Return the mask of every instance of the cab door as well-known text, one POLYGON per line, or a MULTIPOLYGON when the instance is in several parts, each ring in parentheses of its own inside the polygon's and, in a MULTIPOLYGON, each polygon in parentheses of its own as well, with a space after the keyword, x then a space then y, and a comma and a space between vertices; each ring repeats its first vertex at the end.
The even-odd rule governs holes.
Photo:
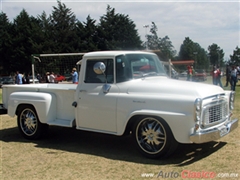
POLYGON ((88 60, 86 64, 86 71, 85 78, 84 82, 80 85, 79 92, 77 111, 78 129, 83 129, 93 131, 102 132, 106 132, 114 134, 117 130, 116 115, 116 109, 118 90, 117 86, 113 82, 113 59, 108 59, 104 60, 88 60), (107 84, 111 86, 109 92, 105 93, 104 94, 103 87, 106 82, 106 78, 105 78, 104 74, 98 75, 93 71, 93 67, 95 63, 100 61, 105 63, 106 69, 105 73, 107 78, 107 84))

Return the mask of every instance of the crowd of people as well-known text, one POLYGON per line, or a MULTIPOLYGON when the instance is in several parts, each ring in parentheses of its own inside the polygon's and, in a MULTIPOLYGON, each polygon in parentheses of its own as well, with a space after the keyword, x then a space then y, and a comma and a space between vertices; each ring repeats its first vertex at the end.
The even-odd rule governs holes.
MULTIPOLYGON (((231 88, 229 88, 233 91, 235 91, 237 82, 238 82, 238 78, 237 77, 240 72, 240 69, 238 65, 237 66, 233 65, 232 66, 228 65, 226 67, 226 83, 224 87, 228 87, 228 84, 230 84, 231 88)), ((223 77, 223 73, 220 69, 219 66, 214 66, 213 69, 212 73, 213 83, 214 85, 218 85, 223 88, 222 82, 221 79, 222 75, 223 77)))
MULTIPOLYGON (((39 73, 38 75, 37 73, 36 78, 38 79, 39 83, 43 82, 48 83, 56 83, 57 81, 56 82, 57 76, 53 73, 55 72, 47 72, 45 76, 45 77, 46 78, 42 78, 39 73), (44 81, 43 79, 44 79, 46 80, 44 81)), ((29 74, 22 74, 18 71, 17 70, 15 77, 14 75, 15 80, 15 84, 30 84, 29 74)), ((78 69, 74 68, 72 70, 71 76, 72 74, 72 83, 77 84, 78 82, 78 75, 77 70, 78 69)))
MULTIPOLYGON (((46 73, 46 77, 45 79, 46 83, 55 83, 56 81, 57 76, 55 76, 54 72, 48 72, 46 73)), ((72 70, 71 76, 72 74, 72 82, 73 84, 77 84, 78 82, 78 75, 77 70, 78 69, 74 68, 72 70)))
MULTIPOLYGON (((233 65, 232 66, 228 65, 226 67, 226 82, 225 87, 228 87, 229 83, 231 87, 231 90, 235 91, 237 82, 238 82, 238 78, 237 77, 239 73, 240 75, 240 69, 238 65, 237 66, 233 65)), ((223 88, 221 77, 223 76, 223 73, 219 67, 220 66, 213 66, 213 69, 211 73, 212 75, 212 81, 214 85, 218 85, 223 88)), ((29 78, 29 74, 22 74, 17 71, 16 74, 15 79, 15 83, 18 84, 29 84, 30 82, 29 78)), ((48 83, 55 83, 56 75, 55 77, 54 72, 47 72, 46 75, 45 82, 48 83)), ((193 66, 188 65, 187 68, 187 79, 188 81, 192 81, 192 78, 195 72, 193 66)), ((71 76, 72 74, 72 83, 77 84, 78 82, 78 75, 77 70, 78 69, 74 68, 72 70, 71 76)), ((42 82, 42 78, 38 73, 36 77, 40 81, 38 82, 42 82)))
MULTIPOLYGON (((224 87, 228 87, 229 83, 230 85, 230 89, 234 91, 235 91, 237 82, 238 82, 238 78, 237 77, 239 73, 240 75, 240 69, 238 65, 231 65, 233 66, 227 65, 226 68, 226 83, 224 87)), ((212 82, 214 85, 218 85, 223 88, 222 80, 221 79, 223 75, 223 73, 218 65, 217 66, 213 66, 213 69, 211 73, 212 77, 212 82)), ((187 68, 187 81, 192 81, 195 71, 192 65, 188 65, 187 68)))
POLYGON ((48 72, 47 71, 46 76, 45 80, 46 78, 46 83, 55 83, 56 75, 55 77, 54 72, 48 72))
POLYGON ((238 81, 238 77, 237 79, 238 74, 240 74, 240 69, 238 65, 237 66, 233 65, 231 66, 227 65, 226 68, 226 83, 225 87, 228 87, 228 84, 232 85, 231 86, 231 90, 235 91, 235 88, 238 81))

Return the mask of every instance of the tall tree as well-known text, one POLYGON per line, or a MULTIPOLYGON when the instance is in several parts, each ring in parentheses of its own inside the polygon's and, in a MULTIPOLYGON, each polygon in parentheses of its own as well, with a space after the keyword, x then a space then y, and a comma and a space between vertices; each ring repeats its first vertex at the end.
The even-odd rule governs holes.
POLYGON ((155 23, 153 21, 152 24, 150 28, 150 30, 151 34, 147 35, 145 36, 147 36, 147 40, 146 45, 150 50, 159 50, 159 46, 160 42, 158 41, 160 41, 157 33, 158 29, 155 23))
POLYGON ((100 45, 101 45, 100 49, 103 50, 115 50, 120 49, 124 50, 137 49, 142 49, 141 45, 142 43, 136 29, 136 25, 134 23, 128 16, 129 15, 120 14, 116 14, 114 8, 111 8, 108 4, 106 14, 100 17, 99 30, 99 34, 102 39, 101 38, 100 45))
POLYGON ((98 47, 98 29, 96 25, 95 26, 96 20, 92 19, 88 14, 87 20, 86 18, 87 21, 83 23, 84 25, 84 31, 80 32, 83 34, 81 35, 83 40, 82 42, 82 45, 85 51, 94 51, 99 50, 98 47))
MULTIPOLYGON (((50 25, 48 29, 49 30, 50 28, 50 32, 51 40, 54 44, 54 47, 52 47, 52 53, 70 53, 77 52, 79 51, 77 46, 78 42, 77 44, 78 39, 76 29, 77 31, 76 25, 77 21, 76 17, 72 11, 70 10, 72 9, 67 8, 65 4, 60 2, 61 1, 57 1, 58 6, 57 7, 53 6, 53 10, 51 15, 50 16, 50 25)), ((63 58, 58 58, 58 61, 51 61, 51 65, 55 67, 54 71, 55 73, 64 74, 66 70, 67 66, 66 61, 63 60, 67 58, 68 57, 61 57, 63 58)))
POLYGON ((13 30, 12 34, 14 38, 13 40, 13 44, 12 48, 13 48, 12 60, 15 60, 13 69, 14 71, 18 70, 22 72, 29 73, 31 70, 31 65, 32 63, 30 55, 34 52, 36 52, 38 47, 37 48, 38 45, 36 44, 38 36, 37 23, 37 19, 33 17, 30 17, 27 12, 23 9, 20 13, 14 20, 13 26, 13 30))
POLYGON ((74 45, 77 40, 76 29, 76 24, 77 20, 75 15, 74 14, 71 10, 72 9, 67 8, 65 4, 60 2, 61 1, 57 1, 58 5, 58 7, 53 6, 53 10, 52 13, 50 17, 51 37, 55 44, 56 45, 54 51, 56 53, 65 53, 76 52, 76 49, 74 49, 74 45))
POLYGON ((224 62, 223 59, 224 57, 224 53, 222 49, 220 49, 220 47, 216 44, 214 43, 208 47, 209 54, 208 54, 209 56, 211 65, 215 66, 217 65, 221 67, 224 66, 224 62))
POLYGON ((188 37, 186 37, 182 44, 180 48, 179 55, 179 60, 194 60, 194 68, 201 69, 208 69, 209 65, 209 61, 207 53, 198 43, 194 42, 188 37))
POLYGON ((56 45, 52 37, 52 30, 50 20, 50 16, 49 18, 44 10, 41 15, 38 15, 39 26, 41 30, 41 32, 39 32, 39 36, 38 36, 41 42, 41 47, 39 47, 38 51, 33 53, 37 53, 41 54, 46 53, 51 53, 53 52, 56 45))
POLYGON ((11 59, 12 49, 12 38, 11 33, 12 29, 12 25, 9 21, 5 13, 1 12, 3 13, 0 13, 0 74, 9 75, 11 72, 12 66, 11 68, 12 63, 10 63, 11 59))
POLYGON ((173 44, 172 46, 172 42, 171 42, 169 37, 168 36, 164 36, 166 37, 160 38, 160 40, 159 47, 163 54, 170 59, 174 59, 174 57, 176 54, 176 49, 175 51, 173 44))
POLYGON ((232 65, 240 65, 240 48, 237 46, 235 50, 233 51, 233 55, 230 55, 230 59, 228 63, 232 65))
POLYGON ((195 51, 194 46, 194 42, 188 37, 186 37, 185 40, 184 40, 182 45, 180 46, 179 57, 182 60, 192 60, 193 58, 193 56, 195 51))
POLYGON ((148 48, 151 50, 159 50, 160 52, 158 54, 160 57, 166 60, 171 59, 173 59, 176 53, 176 52, 173 45, 168 36, 166 36, 162 38, 158 37, 157 30, 158 32, 158 29, 155 23, 153 21, 150 30, 151 34, 149 35, 147 35, 147 40, 148 48))
POLYGON ((78 49, 78 52, 87 52, 89 51, 87 45, 87 41, 85 41, 84 36, 85 38, 85 34, 86 32, 85 27, 83 23, 79 21, 77 21, 76 24, 76 28, 77 42, 76 40, 75 44, 77 48, 75 49, 78 49))

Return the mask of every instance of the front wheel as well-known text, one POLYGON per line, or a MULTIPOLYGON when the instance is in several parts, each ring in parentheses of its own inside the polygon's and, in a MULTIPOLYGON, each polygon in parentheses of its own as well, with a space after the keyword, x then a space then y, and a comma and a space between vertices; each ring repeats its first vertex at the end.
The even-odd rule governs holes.
POLYGON ((29 139, 38 139, 40 138, 47 133, 48 125, 44 124, 42 124, 39 120, 36 112, 34 108, 35 107, 33 107, 29 105, 24 105, 19 108, 17 121, 18 123, 18 127, 20 131, 24 138, 29 139))
POLYGON ((134 141, 137 148, 143 155, 149 158, 161 158, 169 156, 176 148, 178 143, 176 141, 172 134, 171 130, 168 125, 165 121, 157 117, 150 117, 144 116, 137 120, 137 121, 134 126, 133 133, 134 141))

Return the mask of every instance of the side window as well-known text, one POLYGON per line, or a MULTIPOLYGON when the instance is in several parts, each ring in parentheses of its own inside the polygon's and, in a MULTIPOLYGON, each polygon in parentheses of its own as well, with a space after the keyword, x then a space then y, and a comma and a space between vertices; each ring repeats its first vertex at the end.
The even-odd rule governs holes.
POLYGON ((106 83, 106 81, 107 79, 107 83, 113 83, 113 60, 109 59, 103 59, 99 60, 88 60, 87 62, 86 69, 85 78, 84 82, 87 83, 106 83), (104 74, 96 74, 93 69, 95 63, 97 63, 98 62, 102 62, 104 63, 106 67, 106 72, 105 70, 104 74), (106 74, 106 78, 105 76, 106 74))

